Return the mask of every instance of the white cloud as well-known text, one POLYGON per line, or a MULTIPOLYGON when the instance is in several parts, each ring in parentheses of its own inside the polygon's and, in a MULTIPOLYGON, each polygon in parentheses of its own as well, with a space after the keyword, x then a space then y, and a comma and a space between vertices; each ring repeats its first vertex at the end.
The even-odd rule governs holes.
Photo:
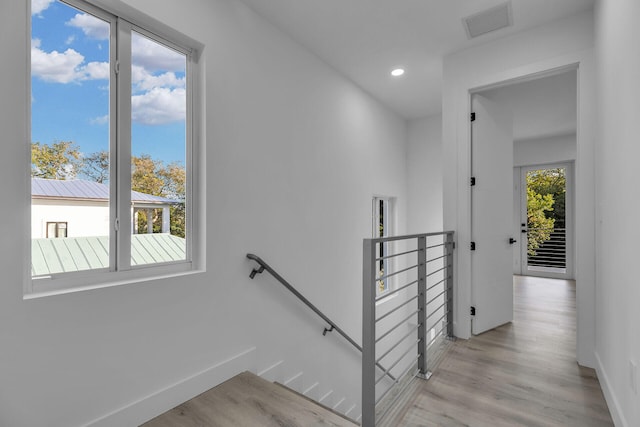
POLYGON ((33 75, 47 82, 63 83, 63 84, 88 80, 109 79, 109 64, 105 62, 93 62, 83 65, 85 59, 83 55, 71 48, 61 52, 56 51, 46 52, 40 49, 40 40, 34 38, 31 45, 31 67, 33 75))
POLYGON ((108 39, 110 34, 110 27, 109 23, 86 13, 78 13, 66 23, 66 25, 78 28, 80 28, 86 36, 99 40, 108 39))
POLYGON ((186 84, 186 80, 184 77, 178 78, 174 72, 168 72, 158 75, 154 75, 141 66, 133 65, 132 68, 132 81, 134 84, 137 91, 147 91, 158 87, 177 88, 179 87, 184 88, 186 84))
POLYGON ((68 37, 65 42, 66 45, 71 45, 75 40, 75 36, 72 35, 68 37))
POLYGON ((186 68, 186 59, 185 55, 158 43, 133 31, 132 36, 132 61, 134 65, 140 66, 151 72, 156 71, 162 71, 185 72, 186 68))
POLYGON ((186 115, 186 93, 185 89, 181 88, 170 89, 166 88, 155 88, 141 95, 136 95, 132 96, 132 120, 135 122, 148 125, 161 125, 181 121, 185 119, 186 115))
POLYGON ((35 47, 32 43, 31 54, 31 66, 32 74, 45 81, 60 83, 69 83, 78 79, 78 73, 77 69, 84 60, 84 56, 70 48, 63 52, 53 51, 48 53, 38 48, 39 42, 35 47))
POLYGON ((31 3, 31 14, 34 15, 38 15, 48 8, 55 0, 32 0, 31 3))
POLYGON ((95 125, 101 125, 108 124, 109 122, 109 115, 105 115, 103 116, 97 117, 90 120, 90 124, 95 125))
POLYGON ((89 80, 108 80, 110 77, 110 68, 108 62, 90 62, 85 66, 80 68, 80 72, 84 75, 82 79, 89 80))

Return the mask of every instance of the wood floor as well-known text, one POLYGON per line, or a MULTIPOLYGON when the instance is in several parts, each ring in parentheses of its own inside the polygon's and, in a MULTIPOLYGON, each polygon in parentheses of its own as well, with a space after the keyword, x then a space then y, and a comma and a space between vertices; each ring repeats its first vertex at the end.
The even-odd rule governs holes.
POLYGON ((412 386, 412 391, 405 400, 406 404, 396 409, 382 424, 386 426, 510 426, 614 426, 594 370, 581 367, 576 362, 576 349, 575 282, 519 276, 514 276, 514 322, 467 340, 459 340, 452 345, 429 381, 416 380, 412 386))
POLYGON ((321 426, 354 427, 357 425, 345 418, 278 384, 271 383, 249 372, 245 372, 144 424, 143 427, 293 427, 321 426))

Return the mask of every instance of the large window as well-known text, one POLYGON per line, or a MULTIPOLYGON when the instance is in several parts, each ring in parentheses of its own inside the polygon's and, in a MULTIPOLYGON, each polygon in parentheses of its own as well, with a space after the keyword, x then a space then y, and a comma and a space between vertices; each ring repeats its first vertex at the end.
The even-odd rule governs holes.
POLYGON ((193 129, 194 123, 192 107, 194 51, 181 37, 179 41, 154 26, 131 22, 113 11, 102 10, 83 0, 31 0, 31 80, 32 274, 34 287, 46 286, 47 279, 65 278, 71 284, 80 272, 102 274, 96 281, 108 281, 130 271, 133 278, 154 271, 182 271, 190 266, 192 255, 192 223, 193 129), (45 221, 52 216, 67 218, 63 233, 57 224, 45 221), (45 239, 56 236, 55 243, 45 239))

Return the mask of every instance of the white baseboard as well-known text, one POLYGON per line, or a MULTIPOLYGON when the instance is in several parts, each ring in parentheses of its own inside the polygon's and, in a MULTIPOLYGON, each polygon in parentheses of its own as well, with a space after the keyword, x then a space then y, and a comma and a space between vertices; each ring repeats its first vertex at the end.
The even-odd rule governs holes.
POLYGON ((252 347, 204 370, 119 409, 118 409, 89 423, 85 427, 111 427, 115 426, 126 427, 136 427, 149 420, 202 393, 240 373, 254 368, 256 348, 252 347))
POLYGON ((597 352, 595 353, 596 365, 596 372, 607 404, 615 426, 620 427, 629 427, 623 412, 622 411, 619 402, 613 389, 612 389, 610 381, 604 369, 600 358, 597 352))

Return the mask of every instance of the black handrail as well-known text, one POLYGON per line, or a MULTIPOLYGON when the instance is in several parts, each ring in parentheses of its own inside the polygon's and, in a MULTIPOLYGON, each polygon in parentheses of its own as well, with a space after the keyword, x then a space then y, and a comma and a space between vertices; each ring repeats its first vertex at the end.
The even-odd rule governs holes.
MULTIPOLYGON (((272 276, 299 299, 327 323, 329 324, 330 328, 325 328, 323 335, 334 330, 336 331, 359 351, 362 352, 362 347, 358 344, 347 334, 332 321, 299 292, 279 274, 268 264, 255 254, 247 254, 246 257, 258 263, 260 267, 258 269, 254 268, 250 274, 250 278, 253 279, 256 274, 260 274, 265 270, 269 272, 272 276)), ((386 371, 379 363, 375 363, 381 370, 386 371)), ((394 376, 387 372, 388 376, 395 381, 396 380, 394 376)))

